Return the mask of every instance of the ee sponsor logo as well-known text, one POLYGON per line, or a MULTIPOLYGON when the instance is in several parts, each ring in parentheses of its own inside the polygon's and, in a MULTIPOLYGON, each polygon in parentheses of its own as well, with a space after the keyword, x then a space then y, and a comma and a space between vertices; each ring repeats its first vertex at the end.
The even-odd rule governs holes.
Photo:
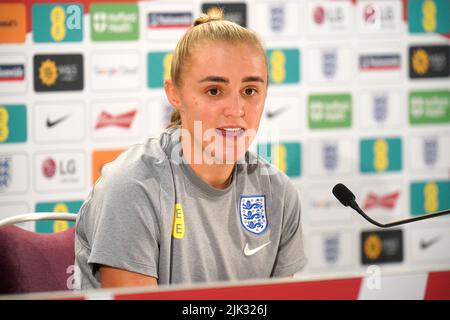
POLYGON ((147 82, 149 88, 163 88, 164 84, 164 80, 170 79, 171 66, 173 55, 171 52, 163 51, 158 52, 149 52, 147 56, 148 75, 147 82))
POLYGON ((262 144, 258 144, 257 148, 257 152, 259 156, 261 156, 274 165, 281 171, 290 177, 300 177, 301 173, 301 147, 300 143, 296 142, 286 142, 288 143, 271 144, 273 143, 262 144))
POLYGON ((450 2, 447 0, 416 0, 414 1, 407 1, 408 9, 408 24, 410 33, 446 33, 450 32, 450 2))
POLYGON ((276 85, 287 84, 296 84, 300 82, 300 51, 297 49, 267 49, 267 56, 269 68, 269 82, 276 85))
POLYGON ((0 144, 7 143, 21 143, 26 142, 27 138, 27 108, 23 105, 0 105, 0 144))
MULTIPOLYGON (((50 212, 67 213, 71 213, 76 214, 80 209, 82 205, 83 201, 60 201, 56 202, 49 202, 37 203, 35 208, 35 212, 50 212)), ((70 228, 74 226, 75 222, 71 221, 61 220, 44 220, 40 221, 36 221, 35 227, 35 231, 39 233, 55 233, 65 231, 70 228)))
POLYGON ((360 171, 363 173, 379 173, 401 171, 402 169, 402 140, 399 138, 379 138, 375 139, 362 139, 360 142, 360 171))
POLYGON ((441 180, 437 181, 415 182, 410 184, 410 206, 412 215, 419 215, 432 213, 450 208, 450 180, 441 180))

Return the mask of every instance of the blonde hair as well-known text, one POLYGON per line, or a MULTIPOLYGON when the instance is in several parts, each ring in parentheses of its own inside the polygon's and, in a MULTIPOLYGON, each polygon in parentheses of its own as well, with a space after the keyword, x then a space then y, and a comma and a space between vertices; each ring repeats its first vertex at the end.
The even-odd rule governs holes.
MULTIPOLYGON (((195 20, 193 24, 179 41, 173 54, 173 58, 171 64, 171 80, 175 86, 180 86, 181 82, 183 69, 186 65, 190 57, 192 50, 200 43, 204 41, 222 41, 234 43, 243 43, 252 45, 261 52, 267 65, 265 50, 260 40, 254 32, 230 21, 224 20, 224 14, 222 10, 216 6, 208 10, 207 14, 203 14, 195 20)), ((171 113, 170 122, 166 128, 179 127, 181 124, 181 117, 179 111, 175 109, 171 113)))

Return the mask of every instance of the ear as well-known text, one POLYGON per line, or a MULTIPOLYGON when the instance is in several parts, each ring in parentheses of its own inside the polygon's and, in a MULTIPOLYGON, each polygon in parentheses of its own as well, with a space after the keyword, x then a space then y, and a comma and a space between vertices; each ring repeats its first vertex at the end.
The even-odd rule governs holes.
POLYGON ((181 111, 181 101, 177 88, 174 84, 171 79, 169 79, 164 81, 164 89, 166 93, 168 100, 173 107, 178 110, 181 111))

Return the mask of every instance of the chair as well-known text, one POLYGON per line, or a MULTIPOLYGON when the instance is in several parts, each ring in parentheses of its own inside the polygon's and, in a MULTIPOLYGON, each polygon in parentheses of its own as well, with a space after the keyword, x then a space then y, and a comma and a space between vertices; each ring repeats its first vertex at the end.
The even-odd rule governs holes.
POLYGON ((74 249, 75 227, 58 233, 43 234, 25 230, 13 224, 29 221, 44 220, 75 220, 77 215, 66 213, 48 213, 36 213, 24 214, 0 220, 0 294, 10 294, 49 291, 58 291, 71 289, 71 282, 69 278, 73 275, 75 256, 74 249))

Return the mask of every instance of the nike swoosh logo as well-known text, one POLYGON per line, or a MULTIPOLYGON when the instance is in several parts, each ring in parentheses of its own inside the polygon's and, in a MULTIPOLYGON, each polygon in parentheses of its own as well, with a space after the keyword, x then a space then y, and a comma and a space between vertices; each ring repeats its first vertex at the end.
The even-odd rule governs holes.
POLYGON ((253 249, 249 249, 248 244, 247 242, 244 249, 244 253, 246 256, 250 256, 256 253, 271 243, 271 241, 268 242, 258 247, 253 249))
POLYGON ((53 121, 51 121, 47 116, 46 123, 47 127, 49 128, 53 127, 58 124, 70 117, 70 115, 66 115, 53 121))
POLYGON ((436 237, 431 239, 427 241, 422 239, 420 242, 420 247, 423 251, 424 250, 431 246, 440 240, 441 237, 439 236, 436 237))
POLYGON ((270 119, 274 118, 278 116, 287 110, 288 106, 283 106, 279 108, 272 111, 273 110, 267 110, 266 113, 266 117, 270 119))

